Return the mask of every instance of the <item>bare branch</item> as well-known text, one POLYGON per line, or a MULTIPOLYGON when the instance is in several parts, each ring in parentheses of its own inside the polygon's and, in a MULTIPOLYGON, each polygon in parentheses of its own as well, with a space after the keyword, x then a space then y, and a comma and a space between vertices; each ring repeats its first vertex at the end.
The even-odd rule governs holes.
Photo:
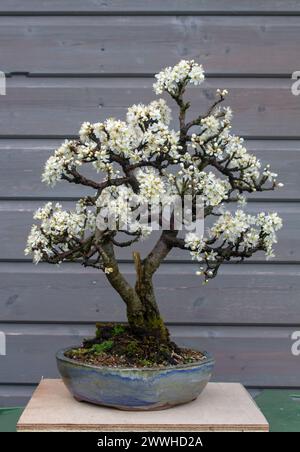
POLYGON ((174 236, 175 238, 179 231, 162 231, 161 236, 152 250, 144 260, 143 265, 145 272, 148 277, 152 277, 152 276, 159 267, 161 263, 169 253, 173 246, 169 238, 174 236))
POLYGON ((187 133, 190 128, 194 126, 199 125, 201 124, 201 120, 211 115, 217 106, 224 101, 225 97, 220 94, 220 96, 212 105, 206 113, 205 115, 200 115, 194 120, 188 123, 185 128, 185 133, 187 133))
POLYGON ((99 183, 96 182, 89 179, 88 179, 82 175, 74 168, 75 169, 68 170, 68 173, 72 175, 73 177, 72 178, 65 175, 62 176, 63 178, 64 179, 71 183, 80 184, 86 186, 92 187, 100 192, 106 188, 110 186, 119 186, 128 183, 132 183, 132 177, 130 176, 122 177, 113 179, 109 179, 103 182, 99 183))

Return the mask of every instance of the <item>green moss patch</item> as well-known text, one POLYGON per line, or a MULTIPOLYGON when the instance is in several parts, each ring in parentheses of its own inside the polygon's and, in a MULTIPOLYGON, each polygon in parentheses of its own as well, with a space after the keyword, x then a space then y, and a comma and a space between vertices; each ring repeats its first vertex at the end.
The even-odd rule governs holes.
POLYGON ((199 361, 204 358, 203 354, 194 350, 180 348, 173 342, 162 343, 156 336, 147 336, 141 337, 133 334, 128 325, 108 323, 110 324, 96 324, 96 334, 94 338, 85 339, 81 347, 67 351, 66 356, 72 359, 88 364, 103 366, 132 367, 153 367, 188 364, 199 361))

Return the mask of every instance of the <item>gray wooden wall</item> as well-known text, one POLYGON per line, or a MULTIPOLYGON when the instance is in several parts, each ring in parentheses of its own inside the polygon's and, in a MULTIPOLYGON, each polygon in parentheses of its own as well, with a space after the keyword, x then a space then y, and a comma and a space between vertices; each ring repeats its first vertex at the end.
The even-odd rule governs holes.
MULTIPOLYGON (((7 74, 7 95, 0 98, 0 330, 7 334, 7 356, 0 356, 0 404, 22 404, 41 377, 56 376, 54 352, 62 346, 79 342, 80 338, 91 333, 94 321, 124 320, 124 309, 121 302, 108 286, 101 274, 69 264, 58 269, 46 265, 34 266, 22 253, 34 209, 48 199, 62 200, 68 206, 81 192, 77 187, 61 184, 51 191, 39 181, 43 162, 62 139, 76 134, 81 122, 102 120, 109 115, 122 116, 129 104, 139 101, 147 102, 154 97, 151 87, 153 74, 161 68, 184 58, 194 58, 204 65, 208 75, 205 85, 191 94, 203 110, 217 87, 230 89, 229 103, 235 111, 235 131, 247 137, 249 149, 258 154, 262 161, 269 161, 280 174, 285 187, 282 191, 252 198, 249 204, 250 211, 277 210, 284 219, 284 228, 281 233, 275 260, 265 262, 261 256, 243 265, 225 265, 217 279, 204 288, 194 274, 195 267, 184 254, 173 253, 156 278, 157 292, 163 313, 175 337, 179 342, 211 351, 217 359, 215 380, 240 381, 250 387, 299 387, 300 358, 291 355, 291 333, 300 328, 300 193, 300 98, 291 94, 291 73, 300 68, 300 0, 154 0, 150 1, 130 0, 0 0, 0 69, 7 74)), ((133 278, 130 255, 124 251, 120 258, 125 274, 133 278)))

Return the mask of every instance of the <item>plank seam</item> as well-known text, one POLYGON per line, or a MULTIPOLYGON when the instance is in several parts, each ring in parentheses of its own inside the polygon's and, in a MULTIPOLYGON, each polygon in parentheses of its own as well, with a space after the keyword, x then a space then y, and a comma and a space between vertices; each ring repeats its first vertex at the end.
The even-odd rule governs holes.
MULTIPOLYGON (((240 322, 236 323, 216 322, 192 322, 189 321, 185 322, 165 322, 168 327, 209 327, 222 327, 237 328, 242 327, 257 328, 295 328, 299 329, 299 323, 253 323, 240 322)), ((88 321, 73 321, 63 320, 65 321, 38 320, 34 321, 30 320, 29 321, 23 320, 1 320, 0 325, 30 325, 37 326, 35 325, 48 326, 50 325, 55 326, 59 326, 63 325, 70 326, 94 326, 96 322, 88 321)), ((111 321, 106 321, 105 323, 111 323, 111 321)), ((118 323, 125 324, 126 322, 119 322, 118 323)))
MULTIPOLYGON (((249 385, 245 385, 243 386, 247 389, 258 389, 256 390, 275 389, 282 390, 286 389, 291 390, 289 389, 295 390, 300 389, 300 385, 296 386, 276 386, 278 385, 273 386, 269 386, 249 385)), ((35 388, 40 382, 40 380, 35 381, 37 382, 30 383, 26 383, 26 382, 22 383, 18 383, 14 382, 10 383, 0 381, 0 388, 10 386, 21 387, 25 386, 26 387, 31 387, 35 388)), ((11 396, 7 398, 7 399, 15 397, 14 395, 11 396)), ((217 381, 213 380, 213 382, 217 383, 217 381)), ((13 408, 17 408, 19 407, 15 407, 13 408)))
MULTIPOLYGON (((7 383, 4 383, 0 382, 0 389, 3 386, 10 386, 15 387, 13 386, 24 387, 22 386, 27 387, 34 387, 37 385, 34 383, 25 383, 27 382, 21 383, 13 383, 15 382, 9 383, 11 382, 7 383)), ((1 398, 1 393, 0 396, 1 398)))
MULTIPOLYGON (((72 136, 70 135, 49 135, 51 136, 43 135, 38 136, 36 135, 10 135, 6 139, 4 135, 0 135, 0 140, 2 139, 7 140, 22 140, 26 139, 33 140, 43 140, 43 139, 51 141, 52 140, 56 140, 60 139, 69 138, 72 136)), ((266 140, 279 142, 281 141, 285 142, 287 138, 283 138, 280 136, 274 136, 276 137, 271 137, 266 140)), ((243 135, 244 138, 250 141, 259 141, 260 139, 261 138, 257 139, 255 138, 256 137, 243 135)), ((300 140, 300 136, 299 134, 299 138, 290 137, 289 141, 294 141, 297 145, 300 140)), ((292 149, 292 151, 300 151, 300 146, 299 149, 292 149)), ((78 135, 73 135, 76 136, 78 139, 78 135)), ((283 149, 285 148, 281 149, 279 150, 285 150, 283 149)), ((1 142, 0 141, 0 146, 1 146, 1 142)))
MULTIPOLYGON (((77 139, 79 134, 66 134, 58 135, 52 134, 54 135, 32 134, 25 135, 19 134, 20 135, 14 134, 10 135, 0 134, 0 139, 40 139, 55 139, 59 140, 70 139, 77 139)), ((250 136, 248 135, 243 135, 244 140, 261 141, 290 141, 300 141, 300 135, 286 136, 282 135, 277 137, 273 135, 254 135, 250 136)))
MULTIPOLYGON (((226 266, 237 265, 237 264, 246 266, 249 265, 274 266, 283 265, 287 265, 300 266, 300 260, 280 260, 268 261, 256 260, 252 260, 246 262, 232 261, 222 263, 226 266)), ((174 264, 187 265, 193 266, 197 265, 195 262, 187 260, 177 259, 169 259, 162 262, 161 266, 166 266, 169 264, 174 264)), ((32 261, 30 259, 14 258, 0 258, 0 264, 5 264, 13 263, 20 264, 18 263, 32 264, 32 261)), ((131 264, 134 262, 129 259, 118 259, 118 264, 131 264)), ((80 261, 76 262, 70 262, 69 264, 73 265, 77 265, 81 263, 80 261)))
MULTIPOLYGON (((6 72, 6 76, 10 78, 14 77, 23 76, 27 78, 41 78, 45 77, 52 78, 121 78, 154 78, 156 72, 150 73, 125 73, 117 72, 109 73, 111 72, 93 73, 82 73, 78 72, 74 73, 64 73, 66 72, 58 73, 39 72, 17 71, 9 71, 11 72, 6 72)), ((291 79, 291 73, 219 73, 209 72, 205 74, 207 79, 211 79, 215 78, 217 79, 226 78, 224 79, 236 78, 243 79, 248 78, 250 79, 255 78, 264 79, 268 78, 273 79, 291 79)))
POLYGON ((160 16, 164 17, 181 16, 196 16, 228 17, 232 16, 235 17, 279 17, 300 16, 300 11, 291 11, 287 10, 281 11, 241 11, 243 10, 229 11, 224 10, 216 11, 199 11, 195 10, 187 11, 156 11, 158 10, 150 11, 138 11, 134 10, 120 11, 94 11, 89 11, 4 11, 0 12, 0 17, 26 17, 30 16, 37 17, 68 17, 66 16, 75 17, 79 16, 88 17, 102 17, 100 16, 109 17, 131 17, 129 16, 138 17, 136 16, 145 17, 155 17, 160 16))
MULTIPOLYGON (((35 196, 26 196, 28 197, 20 196, 0 196, 0 202, 8 202, 12 201, 21 202, 35 202, 33 201, 42 202, 54 201, 69 202, 77 202, 80 198, 80 196, 76 197, 71 197, 73 196, 68 197, 60 196, 52 196, 43 196, 39 197, 35 196)), ((258 198, 251 198, 247 199, 247 203, 287 203, 296 204, 300 202, 300 198, 266 198, 260 197, 258 198)))

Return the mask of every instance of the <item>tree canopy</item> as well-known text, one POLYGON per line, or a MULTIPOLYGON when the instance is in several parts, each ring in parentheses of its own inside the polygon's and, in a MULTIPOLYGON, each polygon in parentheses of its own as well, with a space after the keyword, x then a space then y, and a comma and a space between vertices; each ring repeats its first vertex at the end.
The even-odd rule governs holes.
POLYGON ((34 262, 44 261, 55 264, 79 259, 84 266, 92 266, 103 270, 113 285, 115 279, 119 277, 119 271, 113 248, 129 246, 152 233, 151 226, 140 223, 134 216, 134 210, 126 209, 127 199, 134 200, 136 205, 153 202, 156 197, 170 199, 174 195, 182 197, 188 195, 194 200, 199 195, 203 200, 204 216, 213 218, 213 222, 201 236, 195 232, 187 232, 183 237, 174 226, 162 231, 158 242, 143 264, 151 276, 173 247, 189 250, 192 258, 200 263, 199 274, 204 275, 205 281, 215 276, 221 264, 233 258, 244 259, 259 251, 265 252, 267 257, 273 256, 273 246, 276 241, 276 231, 281 228, 282 222, 276 213, 261 212, 257 215, 249 215, 243 208, 248 194, 276 189, 283 185, 277 182, 277 175, 271 171, 269 165, 263 166, 259 160, 246 149, 244 140, 231 132, 232 109, 222 106, 227 90, 217 90, 215 99, 207 112, 193 119, 188 118, 190 103, 185 97, 188 85, 201 85, 205 78, 202 66, 194 61, 183 60, 173 67, 169 67, 157 74, 154 89, 156 94, 168 94, 178 106, 179 130, 171 128, 171 110, 164 99, 153 100, 149 105, 137 104, 129 107, 125 120, 109 118, 103 122, 94 123, 84 122, 81 127, 78 139, 65 141, 47 161, 42 178, 44 182, 52 186, 61 181, 91 188, 91 194, 80 199, 73 211, 65 211, 61 205, 48 203, 37 211, 33 217, 41 223, 32 227, 25 253, 33 255, 34 262), (115 230, 100 230, 97 226, 97 217, 105 209, 114 212, 117 221, 115 230), (95 177, 87 176, 83 168, 86 164, 94 169, 95 177), (229 204, 236 204, 236 210, 229 209, 229 204), (122 229, 125 221, 127 227, 122 229))

